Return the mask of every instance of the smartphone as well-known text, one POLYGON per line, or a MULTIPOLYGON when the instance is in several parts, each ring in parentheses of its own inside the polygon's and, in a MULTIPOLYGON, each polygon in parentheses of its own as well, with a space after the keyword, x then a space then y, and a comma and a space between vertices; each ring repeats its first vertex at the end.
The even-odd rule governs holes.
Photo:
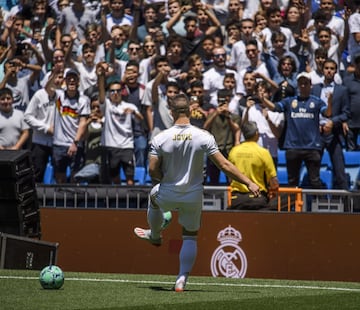
POLYGON ((220 106, 226 103, 227 101, 227 99, 225 98, 218 98, 218 105, 220 106))
POLYGON ((198 96, 191 96, 190 99, 191 102, 198 102, 199 100, 198 101, 198 96))

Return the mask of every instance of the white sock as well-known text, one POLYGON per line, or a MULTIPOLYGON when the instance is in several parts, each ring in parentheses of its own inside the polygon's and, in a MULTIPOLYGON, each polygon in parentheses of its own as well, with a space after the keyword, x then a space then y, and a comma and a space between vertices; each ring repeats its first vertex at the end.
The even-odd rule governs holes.
POLYGON ((195 236, 183 236, 183 241, 179 256, 180 262, 180 267, 179 276, 184 275, 186 275, 190 273, 195 262, 195 261, 197 254, 197 237, 195 236))
POLYGON ((158 208, 155 208, 151 205, 149 205, 147 212, 147 218, 151 231, 151 237, 154 239, 159 239, 160 237, 161 228, 163 221, 163 215, 162 211, 158 208))

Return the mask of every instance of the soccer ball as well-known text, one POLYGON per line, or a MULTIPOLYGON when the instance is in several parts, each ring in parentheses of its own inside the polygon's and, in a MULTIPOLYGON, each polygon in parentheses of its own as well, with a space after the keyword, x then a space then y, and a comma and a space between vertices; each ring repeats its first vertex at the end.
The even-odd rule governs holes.
POLYGON ((62 270, 57 266, 53 265, 52 265, 45 267, 40 273, 39 279, 41 286, 45 289, 57 289, 61 288, 64 282, 64 274, 62 270))

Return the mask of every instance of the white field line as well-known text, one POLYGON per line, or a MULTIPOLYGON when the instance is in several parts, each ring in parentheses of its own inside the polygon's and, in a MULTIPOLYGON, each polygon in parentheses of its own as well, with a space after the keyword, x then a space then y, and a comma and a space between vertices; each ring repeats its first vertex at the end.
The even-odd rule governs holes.
MULTIPOLYGON (((187 285, 206 286, 245 287, 270 288, 282 288, 293 289, 318 290, 341 291, 356 292, 360 292, 360 288, 353 288, 331 287, 322 286, 292 285, 263 284, 254 284, 232 283, 205 283, 188 282, 187 285)), ((106 282, 121 283, 144 284, 151 284, 172 285, 174 282, 156 281, 133 280, 119 279, 108 279, 86 278, 64 278, 68 281, 75 281, 98 282, 106 282)), ((0 279, 11 279, 34 280, 38 280, 38 277, 7 276, 0 276, 0 279)))

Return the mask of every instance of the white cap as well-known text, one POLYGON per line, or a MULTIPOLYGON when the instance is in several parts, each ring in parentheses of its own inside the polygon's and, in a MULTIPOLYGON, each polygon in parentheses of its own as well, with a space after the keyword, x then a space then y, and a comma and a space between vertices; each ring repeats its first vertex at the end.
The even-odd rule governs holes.
POLYGON ((306 78, 311 81, 311 78, 310 73, 304 71, 304 72, 299 73, 297 76, 297 80, 299 80, 301 78, 306 78))

